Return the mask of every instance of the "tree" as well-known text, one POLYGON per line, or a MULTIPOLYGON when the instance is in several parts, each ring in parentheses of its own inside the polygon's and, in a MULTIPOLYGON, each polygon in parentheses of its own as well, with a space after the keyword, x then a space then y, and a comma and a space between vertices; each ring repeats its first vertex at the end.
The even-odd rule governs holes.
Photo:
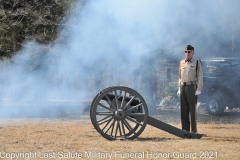
POLYGON ((29 1, 23 0, 6 0, 8 1, 0 0, 0 39, 1 37, 0 46, 0 57, 10 57, 20 49, 24 41, 34 39, 41 43, 48 43, 56 39, 58 33, 58 29, 64 19, 69 12, 69 4, 75 0, 27 0, 29 1))

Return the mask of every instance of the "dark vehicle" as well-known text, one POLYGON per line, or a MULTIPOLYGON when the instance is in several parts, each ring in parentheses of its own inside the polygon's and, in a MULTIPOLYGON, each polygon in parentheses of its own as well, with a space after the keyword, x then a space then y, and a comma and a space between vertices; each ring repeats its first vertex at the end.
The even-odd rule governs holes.
POLYGON ((204 103, 206 104, 206 108, 209 114, 212 115, 221 115, 227 107, 230 109, 239 108, 240 104, 240 58, 208 58, 210 59, 205 59, 201 60, 202 62, 203 71, 204 77, 203 82, 204 80, 204 86, 202 91, 202 95, 199 96, 199 102, 204 103))

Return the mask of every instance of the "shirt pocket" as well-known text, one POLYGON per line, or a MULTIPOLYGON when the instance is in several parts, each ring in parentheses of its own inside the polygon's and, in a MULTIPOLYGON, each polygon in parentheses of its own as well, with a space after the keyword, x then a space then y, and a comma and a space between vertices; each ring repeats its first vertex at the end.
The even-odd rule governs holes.
POLYGON ((197 68, 193 65, 191 65, 189 68, 190 71, 193 71, 197 68))
POLYGON ((185 76, 186 68, 187 67, 181 67, 181 79, 185 76))
POLYGON ((192 66, 190 66, 189 69, 189 79, 190 81, 194 81, 196 76, 196 66, 194 65, 192 66))

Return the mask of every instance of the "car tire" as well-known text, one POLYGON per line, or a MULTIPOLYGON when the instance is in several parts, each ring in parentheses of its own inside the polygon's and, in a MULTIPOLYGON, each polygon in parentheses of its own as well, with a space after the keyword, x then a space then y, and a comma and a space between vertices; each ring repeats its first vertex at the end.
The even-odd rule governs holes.
POLYGON ((223 104, 220 98, 221 97, 213 96, 215 95, 211 96, 208 99, 206 104, 206 108, 209 114, 212 115, 217 116, 221 115, 224 111, 226 107, 223 104))

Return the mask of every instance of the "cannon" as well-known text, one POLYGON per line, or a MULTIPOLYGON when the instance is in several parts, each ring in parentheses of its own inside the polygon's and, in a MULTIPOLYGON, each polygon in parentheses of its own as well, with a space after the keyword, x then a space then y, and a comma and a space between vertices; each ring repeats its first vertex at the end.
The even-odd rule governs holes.
POLYGON ((146 126, 148 124, 152 126, 165 131, 176 136, 183 138, 192 138, 199 139, 204 135, 185 131, 180 129, 158 120, 148 115, 148 108, 146 103, 142 96, 136 91, 130 88, 122 86, 113 86, 115 87, 110 87, 103 90, 95 96, 91 104, 90 111, 90 115, 91 121, 95 129, 105 138, 109 140, 124 139, 134 139, 138 137, 142 133, 146 126))

